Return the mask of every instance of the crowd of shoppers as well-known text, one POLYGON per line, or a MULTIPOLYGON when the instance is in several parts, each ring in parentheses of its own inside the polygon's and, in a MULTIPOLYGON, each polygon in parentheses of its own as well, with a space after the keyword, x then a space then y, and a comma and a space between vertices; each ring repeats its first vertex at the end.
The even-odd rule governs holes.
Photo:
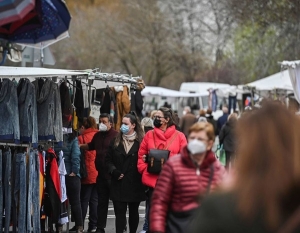
MULTIPOLYGON (((115 215, 115 233, 127 232, 127 219, 126 214, 128 208, 128 231, 134 233, 138 231, 140 203, 146 200, 145 220, 142 232, 160 233, 207 232, 263 232, 295 233, 300 231, 300 204, 298 196, 300 175, 299 146, 300 121, 298 116, 294 115, 276 102, 267 102, 262 108, 249 110, 240 116, 235 113, 228 115, 227 107, 223 107, 223 114, 218 120, 214 120, 211 109, 201 111, 198 119, 192 113, 189 107, 185 107, 183 116, 179 122, 171 109, 163 107, 152 112, 150 116, 140 120, 134 112, 124 115, 121 127, 117 132, 113 126, 113 119, 107 114, 100 115, 98 128, 93 117, 84 118, 77 138, 74 133, 65 135, 65 145, 61 148, 55 148, 63 151, 66 168, 66 188, 75 225, 73 230, 78 233, 83 232, 84 222, 89 206, 89 217, 88 232, 105 232, 109 200, 113 203, 115 215), (226 153, 226 167, 220 164, 212 149, 217 135, 226 153), (86 177, 80 177, 80 161, 82 152, 85 156, 86 177), (264 135, 260 130, 264 128, 264 135)), ((56 232, 62 232, 62 227, 58 224, 56 232)))

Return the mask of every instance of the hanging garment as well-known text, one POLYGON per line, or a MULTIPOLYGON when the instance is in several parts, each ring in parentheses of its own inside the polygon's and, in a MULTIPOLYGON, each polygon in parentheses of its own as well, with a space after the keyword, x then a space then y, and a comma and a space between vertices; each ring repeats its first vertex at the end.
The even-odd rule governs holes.
MULTIPOLYGON (((35 149, 35 151, 30 151, 29 158, 29 169, 28 167, 29 173, 29 183, 31 183, 31 205, 28 205, 28 213, 27 232, 29 232, 28 227, 31 223, 32 225, 32 231, 37 233, 41 231, 40 222, 40 216, 39 195, 39 185, 40 187, 39 180, 39 160, 38 153, 35 149)), ((30 189, 28 189, 29 193, 30 189)))
POLYGON ((65 179, 65 175, 67 175, 67 171, 66 170, 62 151, 60 151, 59 154, 59 174, 60 178, 61 194, 61 202, 60 217, 58 221, 58 223, 62 225, 68 222, 69 222, 68 217, 66 205, 67 195, 65 179))
POLYGON ((44 80, 42 79, 38 79, 33 82, 36 90, 37 106, 38 131, 38 140, 55 140, 62 145, 63 138, 62 127, 62 118, 61 105, 60 94, 58 89, 58 85, 52 81, 48 79, 44 80))
POLYGON ((74 104, 75 105, 77 117, 81 120, 84 116, 84 104, 83 93, 82 84, 80 80, 76 80, 76 88, 74 104))
POLYGON ((215 111, 217 111, 218 102, 218 98, 216 92, 216 90, 213 90, 212 93, 212 109, 213 113, 215 111))
POLYGON ((3 80, 0 84, 0 136, 0 140, 14 140, 16 144, 20 142, 20 134, 19 117, 18 104, 17 89, 13 82, 8 79, 3 79, 3 80))
POLYGON ((37 110, 36 97, 35 86, 31 83, 29 79, 21 79, 17 87, 18 101, 19 118, 20 130, 20 140, 26 143, 30 142, 33 146, 33 148, 37 148, 38 138, 38 129, 37 110))
MULTIPOLYGON (((0 185, 0 217, 1 215, 0 220, 0 229, 3 229, 3 217, 2 219, 3 213, 3 207, 4 193, 4 189, 3 185, 0 185)), ((4 157, 2 150, 0 150, 0 179, 3 183, 4 174, 4 170, 5 168, 3 160, 3 155, 4 157)))
POLYGON ((12 171, 11 173, 12 156, 10 148, 9 150, 4 152, 3 161, 3 168, 4 172, 3 183, 4 188, 3 192, 4 196, 4 201, 3 206, 5 209, 5 219, 4 224, 3 224, 5 227, 4 233, 9 233, 10 222, 11 218, 11 209, 12 203, 11 188, 12 190, 11 183, 11 179, 12 171))
POLYGON ((131 111, 132 111, 136 112, 137 116, 142 120, 143 116, 142 112, 143 108, 144 101, 143 100, 142 95, 140 90, 136 90, 134 94, 134 92, 131 93, 131 111))
POLYGON ((114 88, 116 93, 117 111, 118 116, 117 121, 115 128, 118 132, 119 131, 121 126, 122 120, 125 115, 129 113, 130 109, 129 91, 127 86, 123 86, 122 89, 122 91, 118 91, 121 90, 118 86, 114 88))
POLYGON ((53 149, 49 149, 47 152, 47 156, 46 177, 46 182, 44 206, 44 210, 47 216, 51 216, 53 220, 53 222, 57 222, 58 221, 60 217, 61 207, 61 197, 60 180, 58 170, 57 157, 53 149))
POLYGON ((26 201, 27 193, 27 189, 26 185, 27 183, 26 176, 27 178, 26 171, 26 155, 23 153, 18 153, 15 155, 14 162, 14 180, 13 193, 13 197, 15 202, 15 206, 18 207, 17 215, 18 227, 18 231, 21 232, 26 232, 26 207, 27 199, 26 201))
POLYGON ((89 89, 88 85, 83 85, 82 88, 83 92, 84 108, 84 117, 88 117, 90 115, 91 105, 90 107, 89 97, 90 99, 89 93, 89 89))
POLYGON ((71 98, 69 93, 69 89, 66 82, 62 82, 60 85, 59 89, 60 89, 61 104, 62 114, 62 124, 64 128, 70 128, 72 119, 72 110, 73 112, 71 98))
POLYGON ((66 185, 65 180, 65 175, 67 175, 67 171, 66 170, 63 156, 63 152, 61 150, 59 153, 59 165, 58 169, 60 178, 61 196, 61 202, 65 202, 67 199, 66 185))
POLYGON ((107 88, 103 90, 102 95, 101 105, 100 110, 100 114, 105 113, 109 114, 113 117, 115 125, 117 122, 117 108, 115 94, 113 90, 113 89, 107 87, 107 88))
POLYGON ((232 109, 233 111, 233 113, 236 109, 237 96, 229 96, 229 109, 228 110, 230 115, 231 111, 232 109))

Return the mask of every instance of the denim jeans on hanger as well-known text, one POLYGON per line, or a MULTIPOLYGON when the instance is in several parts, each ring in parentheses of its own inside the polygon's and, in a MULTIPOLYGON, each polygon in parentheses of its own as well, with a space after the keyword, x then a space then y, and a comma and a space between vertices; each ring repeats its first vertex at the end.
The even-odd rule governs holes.
POLYGON ((229 110, 228 108, 229 115, 231 113, 231 109, 233 109, 233 113, 236 109, 236 107, 237 97, 235 96, 229 96, 229 110))
POLYGON ((2 150, 0 150, 0 231, 2 231, 3 227, 3 216, 2 218, 3 214, 3 194, 4 196, 3 189, 3 167, 4 167, 2 163, 2 150))
POLYGON ((31 150, 29 153, 28 164, 28 187, 27 204, 27 233, 31 233, 33 229, 32 227, 32 223, 31 218, 33 202, 32 201, 33 197, 32 193, 33 189, 33 176, 32 174, 34 170, 34 154, 31 150))
POLYGON ((32 174, 33 190, 32 200, 33 210, 33 216, 32 214, 33 222, 33 233, 39 233, 41 232, 40 219, 40 190, 39 186, 40 181, 39 179, 40 163, 38 153, 37 151, 34 151, 34 169, 32 174))
POLYGON ((27 210, 27 233, 35 232, 39 233, 40 231, 40 214, 39 201, 40 203, 39 196, 39 158, 37 152, 38 151, 30 151, 29 155, 28 166, 28 178, 29 182, 28 187, 28 194, 27 201, 28 205, 27 210))
POLYGON ((16 153, 15 164, 15 173, 14 194, 14 199, 17 207, 19 207, 17 212, 18 214, 18 232, 26 232, 26 202, 27 204, 26 195, 26 187, 27 182, 26 175, 26 155, 23 153, 18 153, 17 155, 16 153))
POLYGON ((5 228, 4 233, 9 233, 10 222, 11 212, 11 204, 12 200, 11 191, 11 168, 11 160, 12 158, 11 151, 9 148, 9 150, 4 152, 5 169, 4 186, 5 204, 5 228))

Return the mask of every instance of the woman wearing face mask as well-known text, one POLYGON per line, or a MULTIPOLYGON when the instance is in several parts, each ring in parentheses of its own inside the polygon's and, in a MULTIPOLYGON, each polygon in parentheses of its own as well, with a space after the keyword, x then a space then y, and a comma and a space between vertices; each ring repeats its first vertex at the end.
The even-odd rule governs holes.
MULTIPOLYGON (((85 161, 87 172, 87 177, 81 179, 81 192, 80 196, 81 200, 82 218, 85 219, 87 212, 89 206, 89 224, 88 231, 91 232, 97 228, 97 214, 98 196, 97 191, 96 180, 98 175, 98 171, 97 171, 95 166, 96 150, 90 151, 85 150, 85 161)), ((81 126, 79 130, 80 136, 78 136, 78 140, 79 144, 85 144, 91 142, 95 134, 99 131, 97 128, 97 124, 95 118, 91 117, 84 118, 81 126)))
POLYGON ((142 176, 142 183, 148 187, 147 197, 148 197, 147 207, 149 208, 154 187, 155 189, 157 178, 158 180, 158 174, 150 174, 147 170, 148 163, 147 165, 146 157, 149 153, 150 149, 163 149, 167 148, 170 152, 170 157, 171 157, 179 153, 182 147, 184 147, 187 143, 185 135, 177 130, 176 129, 176 124, 174 120, 174 114, 172 110, 164 107, 161 107, 155 114, 153 123, 155 128, 147 133, 144 138, 141 144, 139 151, 138 169, 142 176))
POLYGON ((195 124, 189 129, 188 140, 188 145, 182 148, 180 154, 168 160, 164 167, 158 179, 157 184, 152 197, 152 204, 150 210, 150 232, 165 232, 180 233, 186 232, 195 210, 199 205, 199 199, 216 188, 222 179, 226 169, 216 160, 215 154, 211 151, 215 138, 213 126, 210 123, 200 122, 195 124))
POLYGON ((112 142, 107 152, 106 159, 106 163, 108 170, 112 177, 110 195, 113 202, 116 219, 115 221, 116 233, 122 233, 126 225, 126 217, 127 205, 129 209, 129 232, 135 233, 137 230, 139 222, 139 214, 138 209, 141 201, 145 201, 145 189, 142 183, 140 174, 137 169, 138 152, 144 133, 140 123, 135 113, 131 112, 130 114, 125 115, 122 121, 122 125, 119 133, 116 138, 112 142))

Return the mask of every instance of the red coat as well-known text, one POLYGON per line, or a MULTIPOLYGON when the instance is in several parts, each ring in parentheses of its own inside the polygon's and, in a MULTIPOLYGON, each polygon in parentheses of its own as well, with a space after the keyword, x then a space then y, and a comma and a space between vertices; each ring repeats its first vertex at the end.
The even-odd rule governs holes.
MULTIPOLYGON (((90 151, 86 151, 85 154, 85 159, 88 177, 81 179, 81 183, 84 184, 95 184, 98 175, 98 171, 97 171, 95 166, 96 152, 97 151, 94 150, 90 151)), ((90 128, 87 128, 82 135, 78 136, 79 145, 80 144, 85 144, 91 142, 94 136, 99 130, 90 128), (84 137, 84 141, 83 139, 84 137)))
POLYGON ((225 173, 225 169, 216 159, 214 153, 209 151, 200 167, 200 174, 195 173, 197 170, 189 155, 186 146, 182 151, 180 155, 174 157, 165 164, 163 169, 157 182, 156 188, 154 190, 150 211, 150 232, 165 232, 168 211, 170 210, 174 212, 185 212, 197 208, 199 205, 199 196, 207 192, 211 169, 210 167, 212 163, 214 167, 213 176, 211 182, 210 191, 213 191, 221 181, 225 173))
POLYGON ((147 133, 144 138, 140 146, 138 154, 138 170, 142 175, 142 181, 144 185, 154 188, 158 177, 159 176, 155 174, 151 174, 147 172, 147 163, 143 161, 143 155, 147 155, 149 153, 150 149, 154 149, 156 144, 157 149, 164 149, 168 144, 168 150, 170 150, 170 157, 180 153, 181 148, 183 148, 187 143, 185 135, 175 129, 175 126, 171 126, 164 132, 158 128, 154 128, 155 140, 154 144, 153 132, 152 130, 147 133), (177 135, 169 146, 169 143, 173 139, 172 137, 175 133, 179 133, 177 135))

